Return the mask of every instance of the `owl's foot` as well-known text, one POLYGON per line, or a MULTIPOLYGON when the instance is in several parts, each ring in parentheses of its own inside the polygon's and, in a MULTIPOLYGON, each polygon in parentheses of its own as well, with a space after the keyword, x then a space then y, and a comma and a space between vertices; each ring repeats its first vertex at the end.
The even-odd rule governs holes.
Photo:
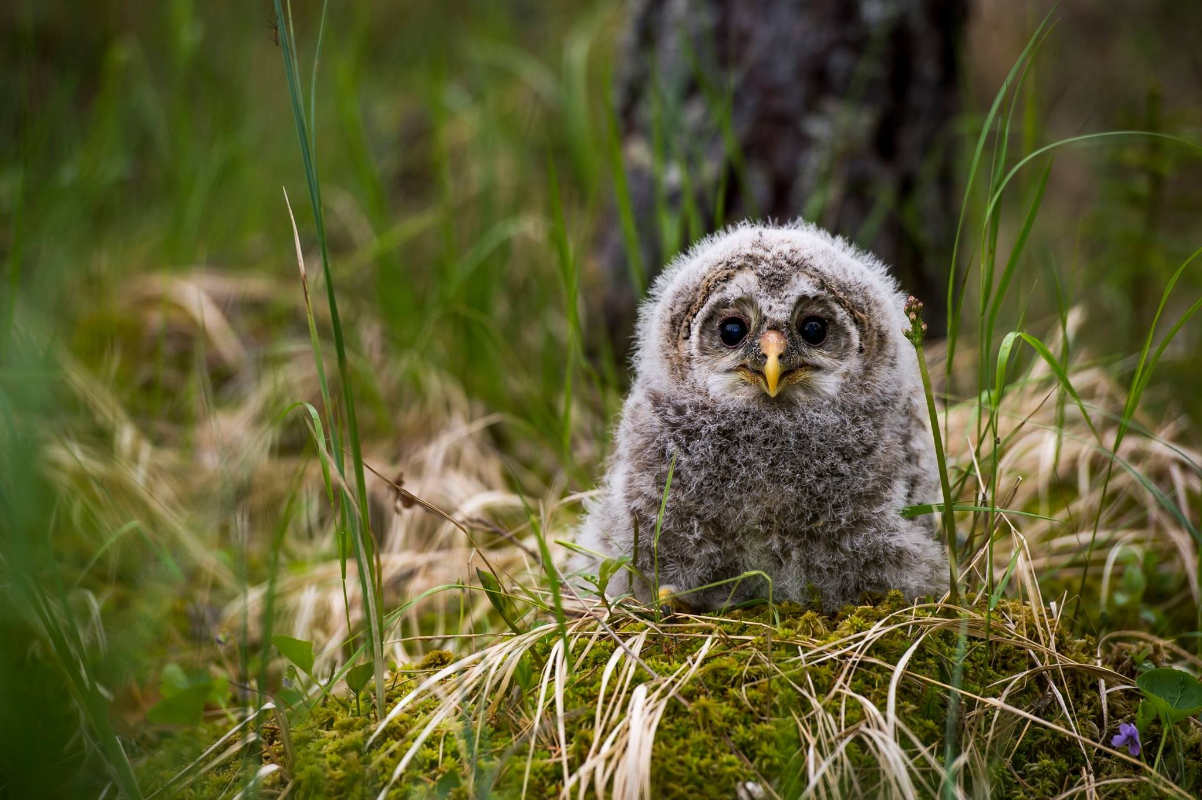
POLYGON ((675 613, 689 613, 691 610, 690 606, 681 598, 676 596, 678 589, 670 585, 660 585, 657 600, 661 614, 668 615, 675 613))
POLYGON ((751 781, 745 781, 736 785, 736 794, 737 800, 760 800, 766 797, 766 793, 761 784, 751 781))

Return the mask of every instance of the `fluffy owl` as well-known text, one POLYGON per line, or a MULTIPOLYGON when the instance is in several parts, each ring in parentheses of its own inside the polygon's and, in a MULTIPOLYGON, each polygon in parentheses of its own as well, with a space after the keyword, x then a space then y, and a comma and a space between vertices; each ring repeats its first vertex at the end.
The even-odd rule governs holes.
MULTIPOLYGON (((945 590, 948 566, 931 516, 903 519, 903 506, 937 501, 939 495, 932 439, 913 347, 905 338, 904 297, 882 262, 808 223, 780 227, 744 225, 711 236, 674 261, 657 280, 640 312, 634 363, 635 378, 617 428, 614 453, 598 495, 588 505, 578 542, 593 555, 579 557, 575 566, 591 572, 600 557, 631 556, 642 575, 672 589, 688 606, 700 610, 767 596, 769 583, 759 575, 729 580, 753 571, 770 577, 774 599, 810 600, 816 592, 827 609, 858 600, 863 592, 899 589, 909 598, 945 590), (673 460, 674 469, 657 544, 654 540, 657 516, 673 460)), ((609 594, 631 593, 650 602, 652 588, 624 569, 609 583, 609 594)))

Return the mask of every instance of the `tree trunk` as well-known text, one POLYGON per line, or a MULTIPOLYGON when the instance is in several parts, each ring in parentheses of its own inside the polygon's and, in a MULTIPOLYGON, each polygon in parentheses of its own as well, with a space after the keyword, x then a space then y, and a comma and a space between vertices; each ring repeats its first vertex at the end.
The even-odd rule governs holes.
POLYGON ((802 216, 867 248, 889 263, 904 289, 924 299, 933 331, 941 331, 945 320, 946 272, 959 207, 953 176, 952 122, 958 110, 958 48, 966 17, 966 0, 648 0, 633 2, 619 55, 614 99, 637 248, 624 236, 619 203, 614 205, 599 236, 594 267, 602 286, 600 307, 591 309, 618 355, 626 354, 637 304, 630 258, 632 248, 647 280, 690 241, 740 219, 788 221, 802 216))

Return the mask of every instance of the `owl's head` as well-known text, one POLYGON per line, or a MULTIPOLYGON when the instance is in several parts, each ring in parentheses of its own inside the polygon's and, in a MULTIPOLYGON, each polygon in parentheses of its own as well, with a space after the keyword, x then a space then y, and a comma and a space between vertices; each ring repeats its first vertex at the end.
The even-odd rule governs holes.
POLYGON ((740 226, 707 238, 672 263, 657 280, 641 313, 636 366, 640 381, 666 392, 702 392, 714 400, 770 405, 834 397, 849 380, 879 382, 899 366, 899 344, 904 326, 903 297, 883 264, 840 239, 804 222, 784 227, 740 226))

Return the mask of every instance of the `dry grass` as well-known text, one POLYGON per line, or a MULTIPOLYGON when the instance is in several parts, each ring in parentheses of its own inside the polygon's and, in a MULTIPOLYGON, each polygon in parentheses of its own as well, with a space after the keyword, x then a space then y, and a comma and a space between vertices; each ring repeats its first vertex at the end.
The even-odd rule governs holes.
MULTIPOLYGON (((1125 438, 1104 508, 1099 508, 1101 479, 1123 395, 1108 367, 1082 365, 1071 376, 1097 427, 1096 438, 1072 404, 1058 404, 1056 378, 1037 360, 1008 390, 1002 409, 998 485, 1006 507, 1054 517, 1055 521, 999 512, 992 566, 981 546, 987 514, 960 515, 960 529, 975 531, 976 551, 965 566, 968 594, 962 607, 906 607, 865 630, 833 641, 807 637, 774 639, 769 664, 809 703, 794 714, 802 743, 804 796, 833 798, 867 790, 882 797, 914 798, 939 792, 930 777, 945 767, 937 743, 918 738, 897 709, 897 687, 910 680, 949 690, 946 680, 910 669, 910 658, 932 632, 949 629, 1027 652, 1030 663, 993 697, 962 694, 965 736, 950 768, 958 792, 986 777, 998 737, 1011 742, 1015 726, 1042 726, 1092 760, 1103 756, 1136 766, 1130 778, 1100 780, 1089 767, 1060 796, 1096 796, 1105 789, 1143 781, 1172 796, 1190 796, 1105 742, 1114 722, 1108 699, 1132 690, 1131 678, 1108 667, 1127 644, 1154 641, 1166 659, 1202 667, 1191 653, 1142 631, 1113 631, 1098 642, 1095 664, 1083 664, 1057 651, 1097 517, 1099 521, 1085 605, 1104 611, 1125 555, 1159 554, 1159 569, 1185 593, 1168 604, 1178 609, 1199 603, 1196 542, 1166 502, 1190 519, 1189 499, 1202 491, 1199 453, 1180 443, 1182 423, 1141 420, 1142 434, 1125 438), (1082 674, 1098 685, 1104 724, 1079 720, 1071 685, 1082 674), (1055 714, 1039 713, 1007 701, 1011 689, 1031 681, 1044 685, 1055 714), (886 668, 891 679, 883 704, 853 690, 861 669, 886 668), (884 777, 878 786, 861 787, 848 748, 854 744, 875 756, 884 777), (896 663, 882 663, 873 645, 902 628, 914 643, 896 663), (986 618, 987 588, 997 582, 1030 613, 1013 614, 1004 603, 986 618), (807 668, 834 663, 838 678, 822 693, 807 678, 807 668)), ((269 586, 239 587, 231 566, 212 556, 213 541, 196 532, 230 530, 253 550, 287 494, 298 487, 300 502, 280 555, 290 567, 274 586, 275 631, 312 640, 320 655, 315 674, 328 675, 350 655, 344 591, 353 628, 361 619, 356 579, 342 579, 317 462, 304 453, 304 429, 278 416, 289 400, 317 398, 313 363, 300 337, 265 350, 239 325, 244 307, 289 294, 290 287, 199 273, 143 279, 131 292, 131 309, 142 309, 141 334, 176 341, 185 352, 203 337, 209 373, 228 376, 205 392, 194 441, 186 423, 147 430, 133 422, 113 393, 61 355, 71 386, 97 426, 89 442, 63 437, 49 450, 56 475, 89 508, 153 521, 167 551, 187 553, 202 568, 212 597, 235 597, 221 609, 216 627, 235 629, 245 620, 253 643, 269 586), (210 516, 230 507, 214 498, 238 496, 234 520, 210 516)), ((544 571, 495 430, 512 421, 473 406, 445 376, 430 374, 421 395, 385 408, 396 440, 365 437, 386 609, 430 591, 393 623, 388 656, 402 664, 438 647, 460 656, 404 694, 370 736, 368 751, 376 762, 393 764, 389 784, 401 779, 429 737, 465 714, 477 726, 509 696, 520 662, 548 636, 546 627, 500 635, 486 596, 472 586, 475 567, 491 563, 515 595, 547 600, 544 571), (393 717, 419 707, 425 709, 415 733, 402 740, 384 735, 393 717)), ((632 625, 640 610, 620 604, 611 610, 575 596, 566 637, 553 644, 537 678, 536 700, 519 725, 528 741, 546 741, 558 762, 563 796, 651 797, 656 727, 708 659, 738 642, 723 641, 722 618, 676 618, 662 626, 632 625), (564 700, 575 669, 597 641, 619 641, 604 667, 596 707, 570 710, 564 700), (641 656, 650 643, 703 635, 703 644, 670 672, 655 672, 641 656), (591 743, 582 755, 571 750, 566 719, 582 711, 592 717, 591 743)), ((962 401, 946 409, 948 455, 955 474, 970 473, 961 501, 981 505, 993 452, 978 441, 977 405, 962 401)), ((569 539, 581 497, 529 470, 518 476, 547 539, 569 539)), ((381 398, 400 397, 400 366, 366 326, 363 370, 381 398)), ((183 774, 186 781, 253 742, 241 733, 220 742, 183 774)), ((276 776, 260 775, 270 786, 291 781, 286 763, 276 776)), ((529 780, 533 747, 519 765, 529 780)), ((1069 335, 1084 321, 1078 311, 1070 317, 1069 335)))

